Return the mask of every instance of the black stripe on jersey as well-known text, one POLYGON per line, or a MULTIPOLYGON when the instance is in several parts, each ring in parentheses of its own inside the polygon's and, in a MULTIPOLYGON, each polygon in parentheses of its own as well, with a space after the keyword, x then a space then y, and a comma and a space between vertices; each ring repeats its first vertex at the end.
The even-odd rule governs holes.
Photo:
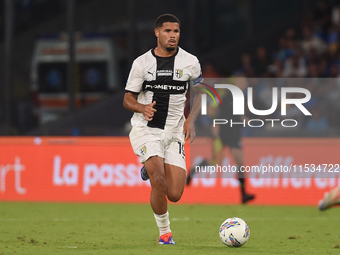
POLYGON ((164 129, 166 123, 166 119, 168 114, 170 95, 171 94, 161 93, 154 93, 153 97, 152 102, 156 101, 156 103, 154 107, 157 111, 155 112, 152 120, 148 122, 147 126, 157 128, 164 129))
POLYGON ((148 81, 143 83, 143 90, 149 90, 154 92, 152 102, 156 101, 154 108, 157 110, 154 115, 152 121, 148 122, 147 126, 152 127, 163 129, 165 126, 169 108, 170 94, 174 94, 175 91, 179 91, 179 93, 184 93, 186 90, 185 82, 181 82, 180 85, 179 90, 171 88, 169 91, 169 86, 175 86, 173 84, 179 84, 173 80, 173 76, 175 56, 178 54, 178 48, 176 54, 170 57, 160 57, 155 55, 153 49, 151 53, 155 56, 157 63, 156 76, 156 80, 152 81, 153 82, 148 81), (170 73, 172 75, 165 75, 170 73))
POLYGON ((154 54, 154 50, 151 51, 152 55, 156 58, 157 66, 156 75, 156 79, 151 81, 144 81, 143 83, 142 90, 145 91, 145 90, 155 92, 160 92, 174 94, 182 94, 187 92, 188 86, 188 81, 183 81, 173 80, 174 64, 175 58, 179 50, 178 48, 176 52, 173 56, 167 57, 160 57, 154 54))

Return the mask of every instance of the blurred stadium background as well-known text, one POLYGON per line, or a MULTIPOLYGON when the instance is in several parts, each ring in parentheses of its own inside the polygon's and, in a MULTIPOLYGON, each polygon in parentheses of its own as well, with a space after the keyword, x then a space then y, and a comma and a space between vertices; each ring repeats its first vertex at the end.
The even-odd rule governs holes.
MULTIPOLYGON (((161 13, 173 13, 182 21, 180 46, 197 56, 200 60, 205 78, 235 77, 242 75, 248 78, 312 78, 318 82, 306 85, 313 97, 306 106, 314 116, 301 120, 301 126, 288 131, 259 129, 255 132, 244 132, 245 165, 268 164, 339 164, 338 159, 340 128, 340 5, 340 1, 300 0, 274 1, 270 0, 175 0, 170 3, 151 0, 136 1, 82 0, 55 1, 51 0, 2 0, 0 7, 0 168, 0 196, 3 200, 60 201, 148 202, 150 184, 141 182, 139 175, 140 164, 129 145, 128 136, 132 113, 123 108, 122 103, 127 76, 133 60, 138 56, 156 45, 154 33, 154 21, 161 13)), ((337 185, 340 179, 320 180, 308 175, 292 176, 279 182, 268 177, 264 182, 252 177, 250 190, 259 195, 253 203, 262 204, 302 204, 315 205, 324 191, 337 185), (294 192, 300 192, 297 200, 294 192), (305 176, 310 179, 301 181, 305 176)), ((237 194, 238 181, 232 178, 225 178, 221 181, 200 179, 193 182, 193 187, 187 187, 182 203, 239 203, 238 195, 223 196, 215 191, 222 191, 237 194)), ((255 87, 254 100, 267 109, 271 88, 267 83, 255 87)), ((198 118, 197 129, 205 131, 206 119, 198 118)), ((203 146, 203 157, 210 157, 212 152, 203 146)), ((225 164, 234 163, 227 151, 225 164)), ((188 161, 188 169, 192 165, 195 159, 188 161)), ((291 116, 295 117, 296 112, 292 111, 291 116)), ((201 136, 211 136, 202 132, 201 136)))
MULTIPOLYGON (((252 233, 249 243, 236 254, 326 254, 337 254, 340 246, 338 231, 339 219, 336 209, 318 213, 317 204, 325 192, 340 184, 339 150, 340 146, 340 0, 175 0, 171 1, 147 0, 0 0, 0 226, 0 254, 71 254, 72 250, 86 254, 151 254, 172 254, 177 251, 182 254, 224 254, 223 245, 218 239, 218 226, 228 217, 239 216, 249 224, 252 233), (122 103, 127 78, 133 59, 156 45, 154 33, 154 20, 162 13, 173 13, 182 21, 180 46, 198 57, 206 80, 244 76, 259 83, 254 88, 254 99, 257 109, 267 109, 272 89, 268 79, 286 78, 313 82, 300 84, 311 91, 312 99, 305 105, 314 116, 306 118, 292 109, 288 117, 299 119, 299 127, 287 130, 259 128, 255 131, 245 128, 243 143, 245 165, 298 166, 298 171, 282 175, 268 173, 261 175, 252 174, 247 176, 247 191, 256 195, 250 206, 240 206, 239 182, 233 173, 197 176, 185 190, 179 205, 169 205, 171 225, 179 245, 168 250, 157 246, 157 230, 149 203, 150 184, 140 179, 140 160, 132 151, 128 137, 132 113, 123 108, 122 103), (312 168, 310 164, 333 170, 332 177, 312 168)), ((209 108, 208 116, 198 118, 197 129, 200 137, 195 140, 197 146, 191 148, 186 143, 187 170, 200 159, 212 157, 212 142, 208 117, 213 117, 216 109, 209 108)), ((235 164, 226 148, 223 165, 235 164)))
MULTIPOLYGON (((243 218, 250 225, 251 237, 246 246, 237 251, 228 249, 228 254, 326 254, 337 254, 340 246, 338 231, 339 219, 336 208, 323 213, 317 210, 317 204, 325 192, 340 184, 340 0, 175 0, 171 1, 147 0, 0 0, 0 228, 0 254, 69 254, 73 251, 84 254, 172 254, 177 251, 182 254, 225 254, 222 243, 218 239, 218 226, 227 218, 235 216, 243 218), (169 204, 171 226, 177 243, 176 247, 157 247, 157 230, 149 203, 150 183, 140 179, 140 159, 133 153, 128 137, 132 113, 123 108, 124 89, 132 61, 138 56, 156 45, 154 33, 154 20, 162 13, 173 13, 182 21, 180 46, 199 57, 205 81, 243 76, 254 82, 254 101, 257 109, 268 109, 271 95, 272 81, 289 80, 311 91, 312 99, 304 106, 314 114, 308 118, 290 108, 288 118, 299 119, 299 127, 287 130, 262 128, 254 130, 244 129, 244 164, 248 166, 297 166, 297 171, 285 173, 248 174, 246 191, 257 196, 248 206, 240 206, 239 183, 234 173, 226 173, 197 176, 185 190, 179 205, 169 204), (327 169, 326 173, 313 169, 310 164, 327 169), (326 175, 330 169, 334 175, 326 175)), ((213 150, 210 127, 216 109, 208 106, 208 115, 199 117, 196 125, 199 136, 194 147, 185 144, 188 169, 203 158, 211 159, 213 150)), ((234 165, 233 159, 226 148, 222 165, 234 165)))
MULTIPOLYGON (((337 1, 301 0, 274 1, 264 0, 199 0, 173 1, 169 4, 151 0, 135 1, 83 0, 63 1, 41 0, 22 0, 10 1, 2 0, 0 7, 0 78, 1 87, 0 116, 0 135, 69 136, 123 136, 128 134, 128 122, 131 114, 122 107, 121 101, 129 69, 134 58, 156 45, 153 31, 155 18, 162 13, 175 13, 182 21, 180 46, 199 57, 205 78, 226 77, 242 74, 250 77, 338 77, 340 64, 339 43, 340 15, 340 6, 337 1), (72 65, 69 65, 68 43, 77 45, 74 54, 70 52, 72 65), (70 31, 74 33, 74 38, 67 37, 70 31)), ((314 109, 320 114, 322 119, 305 126, 308 136, 339 136, 339 84, 331 89, 312 88, 314 109), (326 115, 323 105, 327 100, 334 106, 326 115)), ((256 94, 258 100, 263 100, 263 91, 256 94)), ((255 134, 259 136, 268 136, 266 131, 255 134)), ((294 136, 294 134, 279 134, 274 136, 294 136)))

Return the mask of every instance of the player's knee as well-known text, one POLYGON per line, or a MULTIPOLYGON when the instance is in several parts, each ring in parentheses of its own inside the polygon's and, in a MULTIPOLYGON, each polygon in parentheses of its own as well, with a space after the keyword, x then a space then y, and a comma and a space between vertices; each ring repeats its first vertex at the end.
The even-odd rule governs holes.
POLYGON ((150 178, 152 189, 155 191, 160 192, 165 194, 167 191, 167 184, 166 177, 163 175, 158 173, 154 173, 150 178))
POLYGON ((173 202, 178 202, 180 199, 182 195, 182 192, 176 191, 169 192, 169 190, 167 196, 170 201, 173 202))

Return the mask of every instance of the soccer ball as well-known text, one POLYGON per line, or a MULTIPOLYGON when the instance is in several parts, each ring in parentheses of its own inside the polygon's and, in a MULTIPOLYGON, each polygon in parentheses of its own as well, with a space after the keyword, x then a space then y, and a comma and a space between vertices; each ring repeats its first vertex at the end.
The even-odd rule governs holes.
POLYGON ((227 246, 230 247, 239 247, 243 245, 247 242, 249 238, 250 232, 249 228, 245 221, 240 218, 232 217, 234 218, 229 218, 223 222, 221 226, 220 225, 219 233, 221 241, 227 246))

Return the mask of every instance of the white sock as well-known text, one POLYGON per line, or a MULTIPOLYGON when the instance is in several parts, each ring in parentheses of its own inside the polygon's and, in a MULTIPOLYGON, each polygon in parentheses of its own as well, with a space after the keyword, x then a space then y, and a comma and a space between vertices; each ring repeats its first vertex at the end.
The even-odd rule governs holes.
POLYGON ((168 210, 165 214, 161 215, 154 214, 155 219, 158 227, 159 229, 160 236, 171 232, 170 227, 169 215, 168 210))

